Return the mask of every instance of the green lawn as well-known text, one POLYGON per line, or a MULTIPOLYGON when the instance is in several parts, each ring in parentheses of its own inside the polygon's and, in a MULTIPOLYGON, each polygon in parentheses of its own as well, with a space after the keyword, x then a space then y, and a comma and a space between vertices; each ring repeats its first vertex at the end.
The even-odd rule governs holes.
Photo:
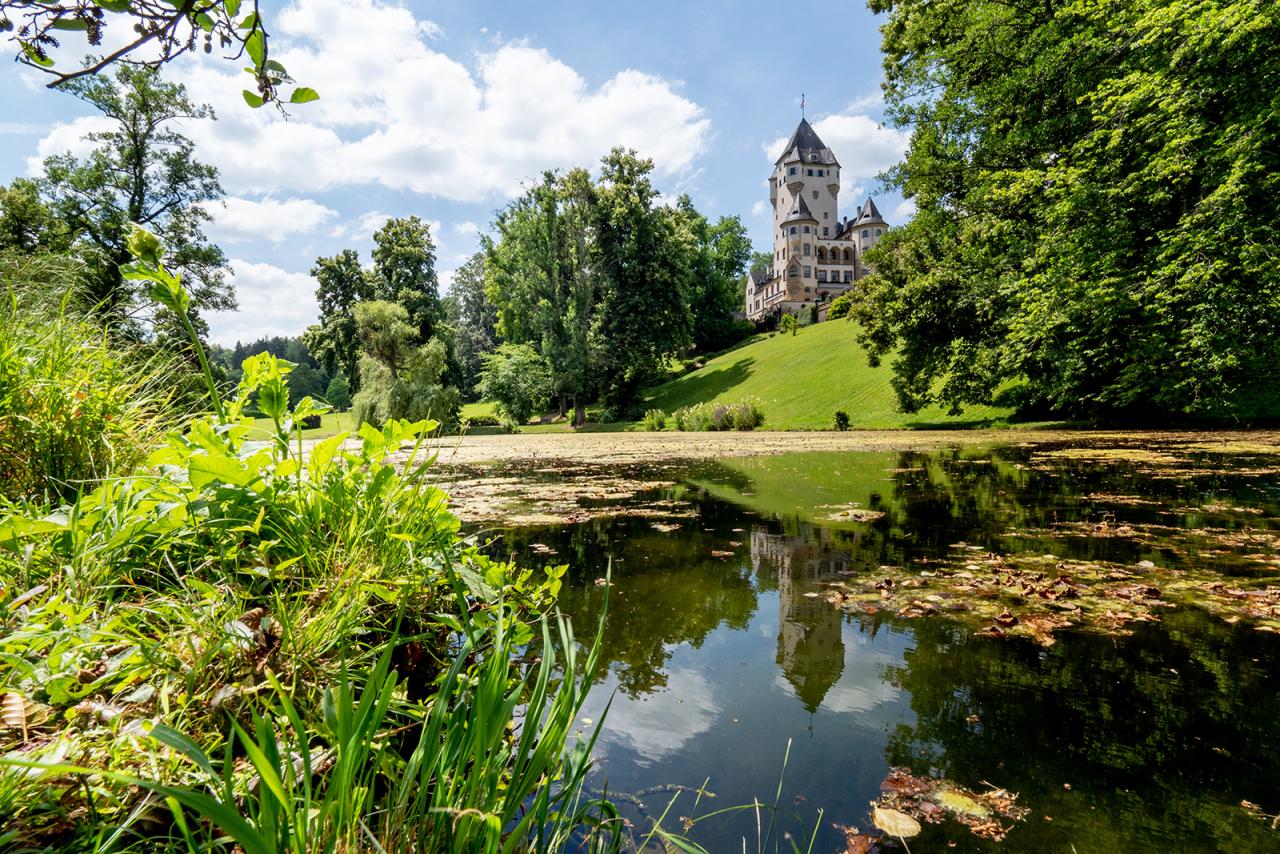
MULTIPOLYGON (((351 411, 340 413, 325 413, 322 418, 320 427, 302 431, 303 437, 309 439, 324 439, 343 431, 354 431, 356 428, 351 411)), ((256 418, 253 423, 250 438, 269 439, 274 429, 272 421, 268 418, 256 418)))
POLYGON ((750 343, 711 359, 700 369, 651 390, 645 408, 660 408, 670 413, 678 408, 706 401, 728 403, 751 397, 759 399, 766 418, 764 429, 832 429, 836 409, 847 411, 853 428, 955 427, 978 426, 1010 416, 1012 410, 995 407, 971 407, 958 417, 949 416, 938 406, 911 415, 896 411, 896 399, 890 385, 891 371, 887 365, 869 368, 865 352, 855 340, 855 328, 849 321, 835 320, 803 328, 796 335, 782 334, 761 336, 750 343))

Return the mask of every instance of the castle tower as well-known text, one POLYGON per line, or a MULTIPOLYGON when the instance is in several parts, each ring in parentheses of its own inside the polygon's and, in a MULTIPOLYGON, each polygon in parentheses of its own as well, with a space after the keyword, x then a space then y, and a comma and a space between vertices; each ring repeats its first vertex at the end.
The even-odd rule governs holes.
POLYGON ((839 220, 840 162, 803 117, 776 161, 769 180, 774 250, 772 268, 765 273, 753 273, 746 286, 745 316, 752 321, 764 321, 786 313, 797 314, 817 307, 821 318, 824 305, 852 287, 852 282, 866 273, 861 261, 862 252, 874 245, 888 227, 870 198, 852 219, 839 220))

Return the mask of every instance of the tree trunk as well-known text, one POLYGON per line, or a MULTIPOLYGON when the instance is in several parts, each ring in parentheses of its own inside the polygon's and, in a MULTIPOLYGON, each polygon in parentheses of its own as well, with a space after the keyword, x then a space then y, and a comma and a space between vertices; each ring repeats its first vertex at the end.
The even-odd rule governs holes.
POLYGON ((558 396, 558 407, 557 420, 562 419, 566 416, 567 408, 567 395, 562 391, 558 396))
POLYGON ((573 425, 575 429, 584 426, 586 422, 585 411, 585 406, 580 401, 577 394, 573 395, 574 417, 573 425))

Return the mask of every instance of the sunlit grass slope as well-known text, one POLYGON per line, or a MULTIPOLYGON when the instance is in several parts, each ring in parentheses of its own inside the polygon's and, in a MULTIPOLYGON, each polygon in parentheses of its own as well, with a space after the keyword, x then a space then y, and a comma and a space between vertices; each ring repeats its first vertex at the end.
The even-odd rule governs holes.
POLYGON ((766 417, 764 429, 832 429, 836 409, 847 411, 853 429, 919 427, 977 426, 1010 416, 1011 410, 994 407, 971 407, 958 417, 948 416, 943 408, 934 407, 909 415, 896 410, 889 366, 869 367, 864 349, 855 340, 856 327, 846 320, 835 320, 800 329, 796 335, 782 334, 761 337, 746 345, 713 358, 700 369, 651 390, 646 407, 670 411, 699 402, 733 402, 749 396, 760 400, 766 417))

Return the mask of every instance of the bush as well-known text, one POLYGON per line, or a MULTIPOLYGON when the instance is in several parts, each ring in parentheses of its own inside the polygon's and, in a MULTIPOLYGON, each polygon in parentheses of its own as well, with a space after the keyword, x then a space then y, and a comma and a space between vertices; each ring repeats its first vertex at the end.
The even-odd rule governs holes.
MULTIPOLYGON (((368 846, 423 850, 495 850, 509 835, 532 834, 559 851, 580 824, 592 825, 610 805, 580 796, 590 750, 564 748, 596 661, 598 636, 584 668, 564 622, 554 647, 549 623, 539 619, 558 591, 564 566, 535 572, 492 560, 467 538, 427 475, 425 441, 434 424, 391 419, 381 430, 368 425, 317 443, 304 455, 294 440, 303 420, 326 409, 308 397, 289 407, 288 364, 266 353, 247 359, 235 397, 223 400, 199 349, 212 413, 169 433, 143 473, 111 478, 51 514, 47 505, 0 517, 0 612, 6 620, 0 639, 0 688, 40 729, 3 729, 0 800, 7 843, 56 849, 73 839, 144 837, 140 850, 213 850, 232 838, 245 850, 357 850, 368 846), (245 408, 251 398, 275 425, 268 443, 253 442, 245 408), (540 622, 543 663, 532 675, 513 659, 535 641, 540 622), (157 830, 154 794, 171 805, 175 818, 157 830), (396 733, 419 733, 418 751, 405 752, 396 733), (47 773, 27 774, 23 763, 45 763, 47 773), (512 721, 515 709, 529 710, 519 726, 512 721)), ((157 298, 185 318, 186 292, 161 266, 143 261, 130 272, 153 280, 157 298)))
POLYGON ((667 415, 663 409, 650 409, 644 413, 644 421, 645 429, 649 431, 661 431, 665 429, 667 420, 667 415))
POLYGON ((853 299, 851 294, 845 293, 835 298, 828 309, 827 316, 828 321, 850 316, 853 305, 853 299))
POLYGON ((850 424, 849 414, 843 410, 838 410, 835 412, 834 419, 835 429, 839 431, 848 431, 850 424))
POLYGON ((764 423, 764 414, 758 402, 754 399, 749 398, 743 401, 729 404, 703 403, 677 409, 672 415, 678 430, 694 432, 738 430, 745 431, 754 430, 764 423))

